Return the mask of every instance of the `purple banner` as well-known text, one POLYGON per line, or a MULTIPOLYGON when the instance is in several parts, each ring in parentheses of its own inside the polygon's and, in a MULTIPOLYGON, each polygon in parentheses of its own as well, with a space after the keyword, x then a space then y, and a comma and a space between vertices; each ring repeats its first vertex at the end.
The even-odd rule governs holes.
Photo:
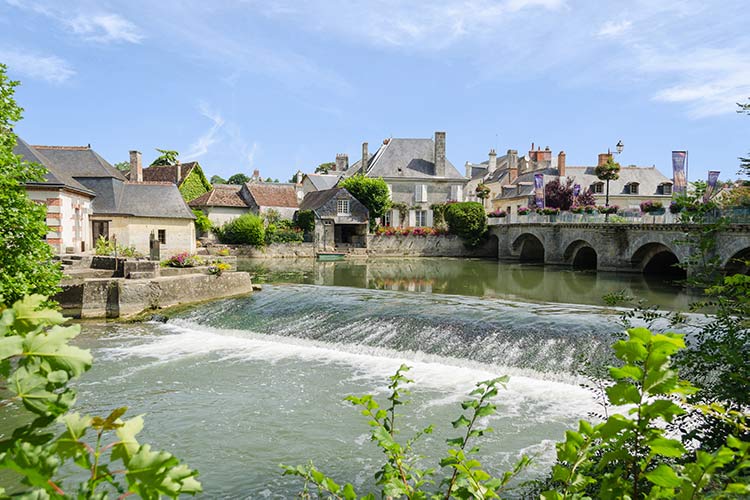
POLYGON ((544 183, 543 174, 534 174, 534 183, 535 203, 538 208, 544 208, 544 183))
POLYGON ((673 192, 676 194, 685 194, 687 186, 686 174, 685 170, 687 159, 687 151, 672 151, 673 177, 673 192))
POLYGON ((573 191, 573 195, 574 197, 578 197, 580 193, 581 187, 579 184, 574 184, 573 191))
POLYGON ((720 172, 718 171, 709 171, 708 176, 706 190, 704 196, 704 203, 708 201, 714 193, 717 186, 718 181, 720 172))

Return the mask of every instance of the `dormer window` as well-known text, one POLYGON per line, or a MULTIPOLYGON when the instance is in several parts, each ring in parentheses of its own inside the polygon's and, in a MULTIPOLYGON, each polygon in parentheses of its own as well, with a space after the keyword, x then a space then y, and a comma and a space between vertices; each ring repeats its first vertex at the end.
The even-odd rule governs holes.
POLYGON ((638 194, 639 192, 639 183, 635 182, 632 182, 625 185, 625 194, 638 194))
POLYGON ((604 191, 604 183, 602 182, 596 182, 591 185, 591 189, 592 193, 597 194, 602 194, 604 191))
POLYGON ((662 195, 668 195, 666 196, 672 195, 672 187, 673 187, 671 183, 662 183, 664 184, 660 184, 657 188, 657 194, 662 195))
POLYGON ((337 215, 350 215, 350 204, 348 199, 341 199, 337 200, 337 215))

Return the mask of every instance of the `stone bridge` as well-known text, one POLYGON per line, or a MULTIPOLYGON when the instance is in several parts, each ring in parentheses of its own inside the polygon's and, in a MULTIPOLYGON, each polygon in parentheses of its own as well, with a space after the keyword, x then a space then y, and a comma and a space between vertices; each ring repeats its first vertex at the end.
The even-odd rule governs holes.
MULTIPOLYGON (((702 228, 697 225, 673 224, 594 224, 537 223, 533 224, 503 224, 490 226, 490 238, 497 238, 499 259, 563 265, 607 271, 632 272, 651 274, 680 274, 679 270, 674 265, 685 261, 694 250, 685 241, 689 234, 697 235, 702 228)), ((749 269, 744 261, 750 260, 750 224, 729 226, 717 234, 716 250, 723 270, 733 273, 748 273, 749 269)))

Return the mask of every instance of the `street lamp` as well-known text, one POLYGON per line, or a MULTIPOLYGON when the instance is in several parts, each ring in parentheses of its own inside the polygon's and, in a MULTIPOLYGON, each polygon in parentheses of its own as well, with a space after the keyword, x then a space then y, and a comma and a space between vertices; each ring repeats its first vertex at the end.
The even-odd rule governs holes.
POLYGON ((620 139, 616 145, 616 150, 617 154, 621 154, 624 148, 624 144, 623 143, 620 139))

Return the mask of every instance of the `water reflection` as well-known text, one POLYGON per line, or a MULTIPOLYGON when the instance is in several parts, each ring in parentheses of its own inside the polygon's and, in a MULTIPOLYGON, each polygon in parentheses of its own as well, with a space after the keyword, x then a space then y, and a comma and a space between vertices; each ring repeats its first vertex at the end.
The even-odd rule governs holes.
POLYGON ((257 283, 294 283, 390 290, 502 298, 526 301, 588 304, 601 305, 604 294, 620 291, 666 309, 687 309, 691 298, 680 288, 660 280, 648 280, 637 274, 606 273, 530 264, 500 262, 492 260, 432 258, 380 258, 331 262, 319 262, 312 259, 279 259, 275 260, 257 259, 241 259, 237 267, 252 273, 257 283))

